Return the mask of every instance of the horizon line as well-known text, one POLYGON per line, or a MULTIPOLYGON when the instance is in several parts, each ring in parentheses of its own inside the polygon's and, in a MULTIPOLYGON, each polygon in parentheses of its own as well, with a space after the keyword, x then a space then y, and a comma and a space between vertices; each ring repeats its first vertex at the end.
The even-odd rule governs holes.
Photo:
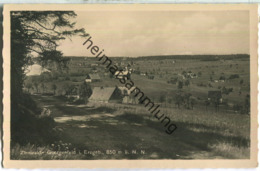
MULTIPOLYGON (((212 55, 216 56, 233 55, 249 55, 250 57, 250 54, 244 53, 239 53, 235 54, 183 54, 167 55, 160 55, 144 56, 108 56, 110 59, 110 57, 113 58, 121 58, 119 57, 123 58, 122 57, 130 58, 134 58, 149 57, 156 57, 163 56, 161 57, 176 56, 207 56, 205 55, 214 56, 212 55)), ((95 58, 95 56, 73 56, 67 55, 62 57, 80 57, 91 58, 95 58)))

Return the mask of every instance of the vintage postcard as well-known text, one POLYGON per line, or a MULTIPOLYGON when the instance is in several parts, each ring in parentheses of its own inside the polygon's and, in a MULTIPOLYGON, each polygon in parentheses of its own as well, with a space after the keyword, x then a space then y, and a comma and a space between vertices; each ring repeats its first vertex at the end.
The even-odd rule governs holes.
POLYGON ((257 167, 257 124, 257 82, 257 49, 258 17, 256 4, 235 4, 202 5, 196 4, 183 5, 163 4, 65 5, 4 5, 4 48, 3 53, 4 61, 4 102, 4 167, 9 168, 168 168, 240 168, 257 167))

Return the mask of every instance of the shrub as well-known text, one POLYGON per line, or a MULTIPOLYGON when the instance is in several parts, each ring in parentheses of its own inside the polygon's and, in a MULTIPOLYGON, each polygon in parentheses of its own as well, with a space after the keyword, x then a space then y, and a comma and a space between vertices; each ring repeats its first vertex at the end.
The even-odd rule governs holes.
POLYGON ((207 85, 202 83, 198 83, 197 86, 202 87, 207 87, 207 85))
POLYGON ((233 88, 229 88, 223 87, 222 89, 222 93, 227 95, 233 91, 233 88))
POLYGON ((178 80, 178 78, 172 78, 171 80, 167 81, 167 83, 172 84, 176 84, 178 80))
POLYGON ((178 83, 178 89, 182 89, 183 87, 183 83, 184 82, 180 81, 178 83))
POLYGON ((234 75, 230 75, 229 79, 235 79, 241 77, 237 74, 232 74, 234 75))
POLYGON ((226 80, 225 76, 220 76, 219 80, 226 80))
POLYGON ((76 100, 75 100, 71 103, 74 104, 78 105, 81 104, 85 104, 85 100, 83 99, 78 99, 76 100))
POLYGON ((242 111, 243 107, 243 106, 239 104, 235 104, 233 107, 233 110, 238 112, 241 111, 242 111))
POLYGON ((13 118, 11 120, 11 144, 18 143, 21 145, 24 145, 28 143, 38 144, 43 145, 51 143, 55 141, 58 137, 53 129, 55 127, 55 123, 52 117, 48 116, 41 117, 40 114, 41 114, 40 110, 34 102, 30 97, 26 97, 27 100, 25 100, 21 103, 16 106, 15 105, 15 109, 12 109, 12 114, 13 118))

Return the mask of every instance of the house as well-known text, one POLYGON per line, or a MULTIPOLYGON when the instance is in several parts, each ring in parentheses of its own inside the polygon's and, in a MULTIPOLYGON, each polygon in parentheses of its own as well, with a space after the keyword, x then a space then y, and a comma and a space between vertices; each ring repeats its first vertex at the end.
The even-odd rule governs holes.
POLYGON ((121 79, 124 77, 125 77, 129 80, 131 77, 131 72, 128 71, 128 70, 125 70, 121 71, 116 71, 114 75, 118 78, 121 79))
POLYGON ((95 63, 90 65, 92 66, 90 67, 97 67, 99 65, 95 63))
POLYGON ((219 101, 221 104, 222 100, 222 95, 221 91, 208 91, 208 100, 214 102, 219 101))
POLYGON ((120 89, 117 87, 94 87, 92 93, 92 94, 89 99, 90 102, 100 102, 107 103, 112 102, 117 103, 121 103, 123 99, 123 96, 120 89))
POLYGON ((51 71, 47 69, 42 67, 42 66, 38 64, 34 64, 30 66, 29 66, 26 71, 26 74, 27 76, 40 75, 45 72, 51 72, 51 71))
POLYGON ((89 83, 90 82, 97 82, 101 81, 101 79, 99 75, 95 73, 93 74, 88 74, 85 79, 85 82, 89 83))
POLYGON ((197 75, 196 74, 191 72, 190 70, 186 75, 187 78, 197 78, 197 75))

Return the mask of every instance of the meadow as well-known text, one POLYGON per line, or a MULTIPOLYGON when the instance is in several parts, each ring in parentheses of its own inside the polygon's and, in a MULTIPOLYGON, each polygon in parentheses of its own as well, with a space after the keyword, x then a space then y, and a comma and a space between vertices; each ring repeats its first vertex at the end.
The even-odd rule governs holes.
POLYGON ((98 73, 102 81, 89 83, 92 88, 98 86, 123 86, 120 82, 109 75, 105 67, 93 58, 79 57, 71 57, 67 70, 61 73, 50 67, 51 72, 36 76, 26 77, 24 90, 32 95, 33 99, 40 108, 48 108, 51 112, 51 117, 55 122, 54 129, 58 140, 45 146, 30 144, 21 146, 17 144, 13 145, 12 154, 12 159, 228 159, 248 159, 250 155, 250 114, 243 112, 246 97, 250 92, 250 84, 249 55, 231 56, 215 56, 211 57, 203 56, 167 57, 113 58, 115 63, 122 68, 127 67, 132 69, 131 79, 148 97, 161 106, 162 111, 178 126, 177 130, 171 135, 166 134, 162 126, 147 110, 143 105, 137 104, 109 103, 84 103, 78 104, 69 102, 65 97, 67 87, 82 84, 88 73, 98 73), (179 109, 175 103, 175 96, 180 91, 191 94, 196 100, 193 110, 182 105, 179 109), (222 92, 223 101, 218 112, 212 104, 207 109, 204 104, 210 90, 217 90, 222 92), (182 78, 187 73, 197 74, 195 78, 182 78), (21 154, 21 151, 43 152, 41 154, 21 154), (74 153, 51 154, 56 151, 65 151, 74 153), (183 81, 184 85, 180 88, 177 81, 183 81), (223 94, 224 89, 232 89, 232 91, 223 94), (100 151, 102 152, 94 155, 94 151, 100 151), (84 155, 84 151, 91 151, 84 155), (145 151, 142 155, 140 151, 145 151), (126 155, 125 150, 129 152, 126 155), (137 154, 133 151, 137 150, 137 154))
POLYGON ((250 138, 249 134, 250 126, 250 117, 247 115, 241 115, 224 112, 215 112, 214 109, 202 112, 200 109, 188 110, 173 108, 165 108, 164 111, 176 124, 178 128, 172 135, 166 134, 164 128, 141 105, 135 106, 120 104, 102 104, 74 105, 68 104, 59 98, 51 96, 36 96, 33 97, 41 107, 48 107, 52 112, 52 116, 56 123, 55 129, 59 132, 59 138, 60 140, 48 146, 40 147, 30 145, 24 146, 15 146, 12 152, 13 159, 228 159, 247 159, 250 155, 250 138), (51 154, 50 151, 58 151, 65 152, 71 152, 75 151, 75 154, 51 154), (101 151, 101 154, 84 154, 84 150, 91 151, 101 151), (21 154, 21 151, 27 151, 34 152, 41 152, 41 155, 33 154, 21 154), (126 151, 137 151, 137 154, 132 154, 118 153, 118 151, 126 151), (109 150, 117 152, 114 154, 110 154, 106 152, 109 150), (141 150, 146 153, 140 154, 141 150))

